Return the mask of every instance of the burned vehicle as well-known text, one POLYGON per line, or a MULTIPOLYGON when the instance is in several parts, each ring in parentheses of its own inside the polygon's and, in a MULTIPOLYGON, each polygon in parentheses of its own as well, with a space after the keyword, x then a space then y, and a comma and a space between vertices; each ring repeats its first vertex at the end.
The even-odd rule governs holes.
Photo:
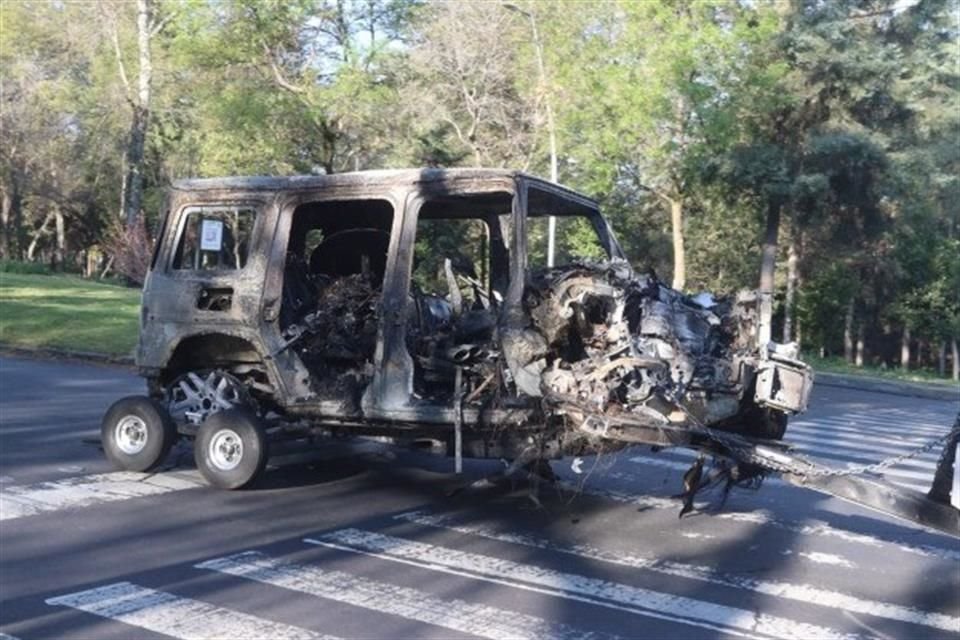
MULTIPOLYGON (((759 295, 751 291, 722 299, 685 295, 665 285, 653 274, 633 271, 595 201, 558 185, 507 170, 429 169, 362 172, 323 176, 198 179, 174 183, 144 289, 136 363, 149 388, 148 396, 125 398, 109 409, 101 427, 104 452, 117 467, 141 471, 157 467, 178 437, 193 438, 196 464, 210 484, 232 490, 256 480, 272 452, 328 436, 375 435, 428 448, 455 457, 498 457, 529 465, 563 456, 610 451, 631 444, 689 447, 733 459, 759 445, 777 456, 789 416, 806 408, 813 375, 792 347, 760 341, 759 295), (550 217, 560 229, 557 266, 547 266, 541 240, 550 217)), ((757 474, 744 462, 740 477, 757 474)))
POLYGON ((560 186, 514 172, 486 170, 411 170, 284 178, 202 179, 175 183, 144 290, 137 364, 149 387, 149 399, 132 399, 110 410, 103 433, 106 454, 120 467, 141 470, 156 466, 179 434, 196 438, 197 465, 214 485, 233 488, 253 481, 267 456, 271 431, 377 434, 430 442, 465 456, 561 456, 627 444, 698 445, 698 425, 776 442, 783 436, 787 415, 804 410, 811 383, 811 371, 780 345, 757 345, 757 297, 752 293, 725 300, 687 296, 630 267, 595 202, 560 186), (551 216, 574 246, 560 245, 561 266, 545 267, 542 250, 531 241, 551 216))

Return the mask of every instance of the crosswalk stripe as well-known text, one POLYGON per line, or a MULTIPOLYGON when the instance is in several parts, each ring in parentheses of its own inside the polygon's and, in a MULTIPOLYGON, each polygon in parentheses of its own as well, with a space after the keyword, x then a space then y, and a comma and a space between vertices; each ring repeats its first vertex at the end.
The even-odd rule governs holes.
POLYGON ((822 418, 814 420, 793 420, 788 423, 787 431, 788 435, 799 430, 806 430, 817 434, 826 432, 842 434, 849 437, 880 436, 902 442, 916 442, 920 443, 944 433, 947 429, 941 428, 935 428, 906 431, 902 428, 887 427, 876 425, 858 426, 843 421, 826 418, 822 418))
MULTIPOLYGON (((804 438, 792 437, 787 439, 797 453, 824 457, 841 458, 846 457, 853 461, 861 461, 865 460, 876 461, 912 453, 918 448, 911 445, 896 448, 859 446, 842 442, 834 442, 820 438, 804 438)), ((922 470, 928 470, 932 473, 936 468, 939 451, 935 454, 929 451, 896 463, 899 466, 907 466, 922 470)))
POLYGON ((780 638, 859 638, 829 628, 762 613, 590 577, 523 564, 500 558, 451 549, 358 529, 344 529, 304 540, 309 543, 367 555, 423 568, 543 593, 644 616, 650 616, 690 625, 710 628, 727 633, 758 634, 780 638))
POLYGON ((879 601, 861 598, 844 593, 808 585, 756 579, 717 572, 708 567, 646 557, 630 553, 612 553, 586 544, 564 545, 527 534, 501 532, 489 527, 453 523, 451 517, 414 511, 396 515, 394 519, 512 544, 516 544, 613 564, 750 591, 785 599, 951 631, 960 633, 960 618, 879 601))
POLYGON ((940 413, 895 409, 879 409, 868 412, 858 411, 851 411, 825 417, 829 419, 844 419, 852 423, 878 424, 896 427, 905 427, 923 429, 942 429, 952 422, 954 408, 940 413))
POLYGON ((260 640, 267 638, 282 640, 337 640, 336 637, 282 623, 270 621, 237 611, 143 587, 126 581, 45 600, 48 605, 63 606, 183 640, 207 640, 211 638, 229 638, 239 640, 260 640))
POLYGON ((795 427, 813 427, 818 429, 843 431, 853 434, 879 434, 892 437, 913 438, 925 438, 941 434, 949 429, 949 424, 935 425, 921 425, 910 420, 891 422, 867 418, 850 418, 842 414, 838 416, 827 416, 815 418, 804 418, 791 420, 788 425, 788 432, 795 427))
POLYGON ((4 485, 0 490, 0 522, 42 513, 89 506, 102 503, 112 502, 194 488, 205 485, 196 471, 159 474, 151 474, 131 472, 116 472, 68 478, 62 480, 25 485, 4 485))
POLYGON ((211 560, 197 564, 195 568, 211 570, 295 591, 480 637, 495 639, 545 638, 597 640, 612 639, 617 636, 596 632, 590 632, 562 623, 550 622, 531 615, 499 609, 488 605, 466 602, 459 599, 448 600, 435 597, 416 589, 380 582, 346 573, 278 560, 256 551, 249 551, 211 560))
MULTIPOLYGON (((813 448, 840 451, 850 451, 860 453, 871 453, 880 454, 884 457, 899 455, 912 451, 929 441, 917 444, 910 442, 893 442, 887 439, 876 439, 870 440, 868 435, 861 436, 860 440, 838 437, 831 434, 820 434, 816 435, 788 431, 785 441, 804 449, 813 448)), ((927 459, 912 459, 911 461, 931 468, 935 467, 936 454, 926 452, 927 459)))
MULTIPOLYGON (((826 537, 866 546, 897 550, 915 555, 939 559, 955 563, 960 561, 960 551, 933 545, 887 541, 870 535, 833 527, 826 522, 816 521, 796 522, 779 520, 766 510, 758 510, 749 512, 723 512, 711 514, 711 518, 728 521, 746 522, 762 526, 768 526, 800 535, 826 537)), ((678 511, 679 500, 593 487, 578 488, 582 493, 623 503, 650 509, 678 511)), ((605 477, 635 482, 636 478, 628 474, 609 472, 605 477)))
MULTIPOLYGON (((891 483, 923 493, 928 490, 933 477, 933 473, 911 472, 907 470, 900 470, 895 467, 883 470, 883 476, 893 476, 886 479, 891 483), (925 481, 924 483, 909 482, 910 479, 919 479, 925 481)), ((643 456, 634 456, 628 459, 631 463, 663 468, 676 471, 683 472, 690 468, 691 462, 687 462, 643 456)), ((765 486, 789 486, 785 481, 775 477, 769 477, 764 480, 765 486)))

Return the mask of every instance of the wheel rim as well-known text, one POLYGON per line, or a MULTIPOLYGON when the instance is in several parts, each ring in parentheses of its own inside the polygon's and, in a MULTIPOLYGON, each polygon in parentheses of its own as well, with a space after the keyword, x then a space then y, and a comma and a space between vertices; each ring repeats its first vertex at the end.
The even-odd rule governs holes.
POLYGON ((236 432, 230 429, 222 429, 215 433, 208 446, 208 458, 212 466, 219 471, 229 471, 235 469, 240 463, 243 457, 244 448, 242 439, 236 432))
POLYGON ((177 379, 168 390, 168 410, 176 422, 195 424, 200 424, 213 414, 245 403, 243 385, 235 378, 224 371, 214 370, 206 372, 190 372, 177 379))
POLYGON ((131 455, 136 455, 144 450, 148 441, 148 430, 146 424, 143 419, 138 416, 132 415, 126 415, 117 422, 114 433, 114 438, 118 447, 124 454, 131 455))

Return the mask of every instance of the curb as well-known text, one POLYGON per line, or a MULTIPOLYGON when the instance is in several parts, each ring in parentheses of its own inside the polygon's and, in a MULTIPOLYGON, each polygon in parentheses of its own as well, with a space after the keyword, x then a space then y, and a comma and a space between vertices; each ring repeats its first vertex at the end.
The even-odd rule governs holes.
POLYGON ((132 368, 136 365, 132 356, 116 356, 95 352, 78 351, 45 347, 27 348, 0 344, 0 355, 45 359, 64 360, 122 366, 132 368))
POLYGON ((950 402, 960 400, 960 385, 955 386, 895 381, 858 376, 815 371, 815 385, 851 389, 920 398, 950 402))

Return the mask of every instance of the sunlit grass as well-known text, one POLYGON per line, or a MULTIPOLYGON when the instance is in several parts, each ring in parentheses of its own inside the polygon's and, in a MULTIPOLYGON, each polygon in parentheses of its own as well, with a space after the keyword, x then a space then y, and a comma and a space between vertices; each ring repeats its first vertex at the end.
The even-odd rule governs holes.
POLYGON ((874 365, 859 367, 849 364, 841 357, 834 357, 822 358, 810 353, 805 353, 802 358, 817 371, 880 378, 888 380, 945 384, 946 385, 956 385, 956 383, 946 378, 940 377, 935 371, 924 369, 913 369, 906 371, 896 367, 886 368, 874 365))
POLYGON ((137 340, 140 294, 139 290, 92 282, 69 276, 52 276, 0 273, 0 344, 18 347, 46 347, 118 355, 131 355, 137 340))

